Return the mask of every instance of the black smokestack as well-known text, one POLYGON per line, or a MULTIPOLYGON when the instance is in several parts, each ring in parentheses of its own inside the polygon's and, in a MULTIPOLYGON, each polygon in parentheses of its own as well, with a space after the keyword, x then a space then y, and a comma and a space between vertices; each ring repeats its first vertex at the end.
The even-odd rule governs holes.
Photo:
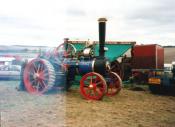
POLYGON ((107 19, 105 18, 99 18, 98 23, 99 21, 99 55, 100 57, 104 57, 105 55, 105 49, 104 51, 105 41, 106 27, 106 23, 107 19))

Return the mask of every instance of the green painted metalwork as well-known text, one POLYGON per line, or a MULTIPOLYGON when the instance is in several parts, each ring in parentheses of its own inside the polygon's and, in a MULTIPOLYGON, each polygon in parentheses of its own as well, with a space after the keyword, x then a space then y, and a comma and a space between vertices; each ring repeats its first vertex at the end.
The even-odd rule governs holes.
MULTIPOLYGON (((133 45, 127 44, 105 44, 105 48, 106 47, 109 49, 105 52, 105 56, 111 61, 114 61, 115 60, 121 56, 129 50, 132 46, 133 45)), ((99 45, 95 45, 95 55, 99 56, 97 55, 99 55, 99 50, 98 52, 99 48, 99 45)))
MULTIPOLYGON (((121 56, 129 50, 132 46, 131 44, 105 44, 105 47, 109 48, 108 49, 108 51, 106 51, 105 56, 111 61, 115 60, 121 56)), ((79 51, 85 48, 85 44, 83 43, 73 43, 73 44, 75 47, 77 51, 79 51)), ((95 55, 98 56, 99 54, 99 46, 97 43, 95 46, 95 55)))
POLYGON ((85 48, 85 44, 83 43, 73 43, 73 44, 77 51, 79 51, 85 48))

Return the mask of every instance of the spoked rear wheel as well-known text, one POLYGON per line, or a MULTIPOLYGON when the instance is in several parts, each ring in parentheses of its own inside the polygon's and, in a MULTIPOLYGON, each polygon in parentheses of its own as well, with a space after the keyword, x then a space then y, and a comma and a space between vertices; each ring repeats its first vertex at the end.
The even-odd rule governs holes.
POLYGON ((103 77, 99 74, 94 72, 90 72, 90 73, 85 74, 82 78, 80 82, 80 90, 81 94, 85 99, 92 100, 98 100, 103 99, 101 98, 105 95, 107 88, 106 82, 103 77))
POLYGON ((117 73, 120 77, 122 80, 124 76, 124 73, 120 63, 116 60, 112 62, 111 65, 111 71, 117 73))
POLYGON ((120 77, 117 73, 113 72, 109 72, 106 79, 107 85, 107 91, 106 95, 109 96, 113 96, 119 93, 121 89, 122 83, 122 81, 120 77))
POLYGON ((55 81, 55 74, 53 66, 50 63, 50 62, 43 59, 35 59, 31 61, 26 65, 26 66, 24 70, 24 77, 23 75, 24 80, 24 84, 28 92, 34 94, 43 94, 45 92, 54 85, 55 81))

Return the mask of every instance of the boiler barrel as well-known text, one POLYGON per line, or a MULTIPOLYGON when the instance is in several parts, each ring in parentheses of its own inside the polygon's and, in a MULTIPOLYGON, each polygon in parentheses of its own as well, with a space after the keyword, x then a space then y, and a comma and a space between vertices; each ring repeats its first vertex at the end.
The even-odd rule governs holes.
POLYGON ((89 60, 91 61, 80 61, 78 67, 79 74, 83 75, 84 74, 89 73, 87 72, 92 72, 93 70, 93 64, 94 64, 93 60, 89 60))
POLYGON ((80 61, 78 65, 78 69, 79 73, 80 74, 82 75, 87 73, 90 72, 96 72, 102 75, 105 75, 108 65, 109 67, 109 62, 105 59, 92 59, 94 60, 84 61, 80 61))

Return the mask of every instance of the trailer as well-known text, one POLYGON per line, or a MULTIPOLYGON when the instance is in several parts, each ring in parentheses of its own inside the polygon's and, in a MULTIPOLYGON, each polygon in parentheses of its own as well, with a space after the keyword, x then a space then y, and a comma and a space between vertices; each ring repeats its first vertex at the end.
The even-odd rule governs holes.
POLYGON ((150 44, 148 45, 138 45, 134 46, 132 56, 132 64, 131 62, 132 68, 132 77, 134 81, 135 82, 139 84, 146 83, 148 83, 148 79, 149 75, 152 70, 160 70, 164 68, 164 48, 162 46, 155 44, 150 44))

